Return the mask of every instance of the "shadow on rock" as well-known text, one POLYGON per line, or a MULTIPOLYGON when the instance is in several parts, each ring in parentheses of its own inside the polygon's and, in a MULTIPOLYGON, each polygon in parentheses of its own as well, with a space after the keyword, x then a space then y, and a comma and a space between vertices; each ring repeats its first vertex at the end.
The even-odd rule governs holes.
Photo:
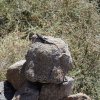
POLYGON ((14 95, 16 90, 15 90, 11 84, 7 81, 3 81, 5 82, 0 82, 0 100, 11 100, 12 99, 14 95))

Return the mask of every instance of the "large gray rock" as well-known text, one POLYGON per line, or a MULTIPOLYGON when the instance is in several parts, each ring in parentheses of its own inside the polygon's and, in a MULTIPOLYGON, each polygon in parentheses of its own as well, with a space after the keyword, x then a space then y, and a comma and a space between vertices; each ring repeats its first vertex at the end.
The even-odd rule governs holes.
POLYGON ((3 81, 5 82, 0 82, 0 100, 12 100, 13 96, 14 96, 15 90, 12 86, 8 81, 3 81))
POLYGON ((26 57, 26 62, 25 73, 27 80, 34 82, 39 81, 37 82, 46 83, 54 83, 58 84, 62 82, 63 82, 64 77, 67 72, 72 68, 72 59, 70 53, 68 49, 68 45, 67 44, 66 45, 64 41, 59 38, 54 38, 49 36, 47 37, 48 36, 43 37, 47 39, 45 40, 53 43, 55 44, 43 43, 39 40, 38 42, 38 39, 35 35, 34 39, 33 44, 30 50, 28 50, 26 57))
POLYGON ((21 60, 17 62, 12 65, 8 68, 6 76, 8 81, 11 83, 16 90, 20 89, 20 87, 24 84, 26 80, 25 79, 24 74, 22 74, 23 72, 22 71, 24 63, 25 65, 26 60, 21 60))
POLYGON ((12 100, 38 100, 39 96, 39 90, 38 86, 34 85, 33 83, 27 82, 21 89, 16 92, 12 100))
POLYGON ((44 84, 41 89, 39 100, 60 100, 65 97, 67 97, 71 94, 73 85, 73 80, 74 82, 73 78, 67 77, 66 77, 65 81, 67 81, 60 84, 44 84))

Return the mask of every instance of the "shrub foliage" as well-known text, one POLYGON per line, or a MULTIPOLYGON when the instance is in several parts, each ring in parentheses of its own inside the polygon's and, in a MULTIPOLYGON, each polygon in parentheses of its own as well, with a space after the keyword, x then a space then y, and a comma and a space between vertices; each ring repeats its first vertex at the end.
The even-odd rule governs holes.
POLYGON ((99 7, 97 3, 99 3, 98 0, 0 0, 0 53, 0 68, 5 71, 2 71, 0 75, 2 81, 4 78, 4 74, 7 67, 18 60, 22 59, 26 53, 30 44, 28 39, 29 35, 31 32, 55 36, 60 37, 69 43, 69 46, 72 54, 73 60, 73 70, 68 74, 75 78, 75 80, 74 93, 81 92, 83 92, 89 95, 95 100, 99 100, 100 98, 100 68, 100 19, 99 10, 98 12, 99 7), (20 38, 25 35, 25 39, 20 38))

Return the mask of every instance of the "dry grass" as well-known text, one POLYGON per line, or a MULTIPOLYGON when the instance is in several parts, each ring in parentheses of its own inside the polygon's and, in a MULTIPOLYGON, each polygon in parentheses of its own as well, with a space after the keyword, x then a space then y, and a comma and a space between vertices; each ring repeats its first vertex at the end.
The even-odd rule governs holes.
MULTIPOLYGON (((100 89, 100 69, 100 62, 100 16, 96 8, 96 4, 95 0, 91 3, 88 2, 88 0, 36 0, 10 0, 0 0, 0 16, 6 16, 8 20, 7 22, 5 21, 0 28, 0 35, 4 37, 5 38, 0 39, 0 67, 5 69, 13 63, 21 59, 24 59, 24 56, 29 46, 28 36, 30 32, 43 34, 50 35, 58 37, 60 37, 69 43, 69 45, 72 55, 74 63, 74 69, 70 73, 76 80, 75 85, 74 92, 82 92, 86 93, 91 96, 95 100, 99 100, 100 98, 100 93, 99 95, 100 89), (21 39, 22 35, 27 35, 26 39, 21 39)), ((0 73, 1 77, 0 80, 4 79, 4 75, 0 73)))

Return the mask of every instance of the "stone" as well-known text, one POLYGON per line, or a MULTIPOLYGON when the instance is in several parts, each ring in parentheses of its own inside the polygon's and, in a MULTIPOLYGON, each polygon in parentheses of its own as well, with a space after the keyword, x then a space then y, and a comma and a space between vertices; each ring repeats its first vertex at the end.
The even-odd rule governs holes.
POLYGON ((66 78, 64 82, 60 84, 44 84, 41 89, 39 100, 59 100, 65 97, 70 95, 72 91, 74 79, 66 76, 66 78))
POLYGON ((8 68, 6 76, 8 81, 12 84, 15 89, 18 90, 25 82, 26 81, 25 78, 22 73, 24 73, 22 71, 24 63, 25 65, 26 60, 21 60, 17 62, 12 65, 8 68))
POLYGON ((2 81, 4 82, 0 82, 0 100, 12 100, 13 96, 14 96, 15 90, 11 84, 7 81, 2 81))
POLYGON ((12 100, 38 100, 39 96, 39 87, 37 85, 33 83, 28 82, 24 84, 23 87, 16 92, 12 100))
POLYGON ((69 96, 62 99, 60 100, 91 100, 91 98, 85 94, 81 93, 76 93, 78 94, 69 95, 69 96))
POLYGON ((28 50, 26 57, 26 64, 25 71, 25 75, 27 79, 28 80, 33 82, 48 83, 54 83, 58 84, 62 82, 63 82, 64 77, 68 71, 72 68, 72 59, 69 51, 68 46, 63 40, 59 38, 55 38, 48 36, 44 36, 44 37, 46 40, 47 41, 51 43, 52 44, 46 43, 42 43, 42 41, 38 40, 38 37, 37 39, 35 35, 34 37, 32 46, 30 50, 28 50))

